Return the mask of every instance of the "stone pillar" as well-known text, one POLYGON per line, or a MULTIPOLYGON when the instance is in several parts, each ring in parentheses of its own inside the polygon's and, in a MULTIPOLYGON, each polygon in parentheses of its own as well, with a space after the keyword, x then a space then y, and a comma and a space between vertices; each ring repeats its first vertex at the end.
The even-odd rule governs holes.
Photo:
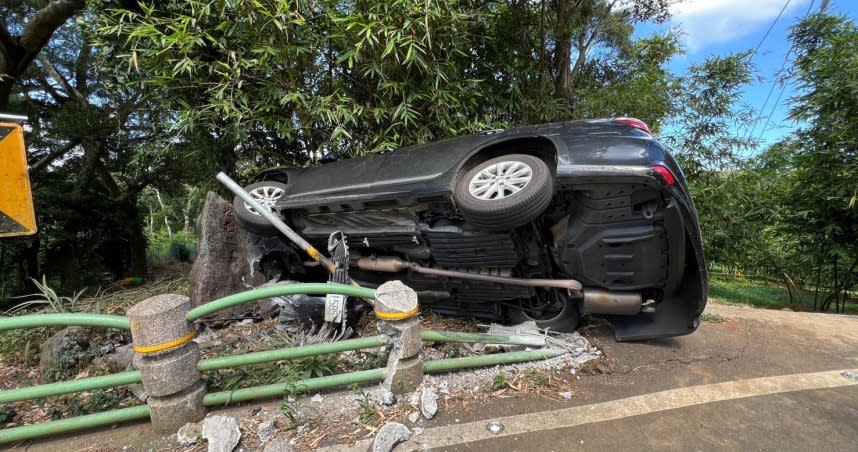
POLYGON ((202 400, 205 395, 205 385, 197 366, 200 359, 200 349, 192 340, 197 332, 187 320, 187 314, 190 308, 190 298, 181 295, 169 294, 150 297, 130 308, 126 314, 130 322, 133 345, 136 353, 134 365, 141 372, 143 389, 149 395, 147 402, 153 427, 161 433, 173 433, 186 423, 199 421, 206 415, 202 400))
POLYGON ((412 392, 422 383, 423 373, 423 363, 420 356, 421 344, 421 328, 418 315, 418 302, 416 292, 399 281, 390 281, 377 288, 375 298, 375 313, 379 320, 377 328, 380 333, 386 336, 393 345, 388 359, 387 368, 388 372, 383 384, 386 389, 400 395, 412 392))

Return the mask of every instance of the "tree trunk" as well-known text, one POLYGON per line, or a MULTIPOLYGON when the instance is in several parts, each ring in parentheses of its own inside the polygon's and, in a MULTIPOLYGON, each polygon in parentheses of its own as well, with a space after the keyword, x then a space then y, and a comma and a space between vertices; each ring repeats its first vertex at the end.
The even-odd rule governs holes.
POLYGON ((126 203, 125 208, 128 221, 127 225, 129 237, 130 269, 129 276, 137 276, 144 277, 147 272, 146 247, 146 240, 141 220, 136 204, 136 195, 130 198, 126 203))
POLYGON ((0 81, 0 112, 7 112, 9 107, 9 100, 11 96, 12 90, 15 80, 16 79, 10 78, 4 78, 3 81, 0 81))
POLYGON ((169 220, 169 216, 161 197, 159 189, 153 187, 156 194, 157 199, 161 208, 164 218, 165 225, 168 233, 168 237, 172 237, 172 232, 169 220))

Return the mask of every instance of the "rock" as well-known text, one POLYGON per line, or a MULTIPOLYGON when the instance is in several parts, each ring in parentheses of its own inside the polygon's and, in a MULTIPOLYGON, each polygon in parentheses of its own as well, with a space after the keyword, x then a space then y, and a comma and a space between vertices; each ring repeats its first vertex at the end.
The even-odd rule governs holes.
POLYGON ((420 402, 420 410, 423 416, 427 419, 432 419, 437 412, 438 406, 438 395, 435 388, 424 387, 421 393, 420 402))
POLYGON ((416 391, 415 392, 411 394, 409 402, 411 406, 415 408, 419 408, 420 404, 421 393, 416 391))
POLYGON ((202 438, 208 439, 208 452, 231 452, 236 446, 241 438, 241 434, 238 421, 232 417, 215 415, 207 417, 203 420, 201 432, 202 438))
POLYGON ((318 393, 313 396, 310 399, 312 403, 321 403, 323 399, 321 395, 321 394, 318 393))
POLYGON ((274 419, 270 419, 259 424, 257 428, 257 434, 261 442, 267 442, 272 439, 277 432, 276 426, 276 422, 274 419))
MULTIPOLYGON (((251 235, 237 224, 231 203, 227 202, 215 193, 209 192, 196 223, 197 234, 199 238, 199 251, 191 271, 189 294, 193 308, 218 298, 247 290, 247 285, 258 286, 266 281, 259 262, 261 257, 254 253, 254 244, 251 235)), ((214 315, 219 318, 232 317, 232 310, 226 309, 214 315)), ((244 309, 240 306, 233 309, 244 309)))
POLYGON ((394 405, 396 402, 396 398, 392 391, 386 390, 382 393, 382 395, 381 400, 383 405, 388 406, 394 405))
POLYGON ((559 394, 566 400, 571 400, 572 398, 572 392, 563 392, 559 394))
POLYGON ((423 435, 424 429, 420 427, 414 427, 413 432, 415 436, 423 435))
POLYGON ((412 424, 417 422, 418 421, 420 416, 420 412, 413 412, 407 416, 409 420, 412 424))
POLYGON ((262 452, 293 452, 294 449, 289 445, 288 441, 284 438, 275 438, 266 444, 262 452))
POLYGON ((49 369, 53 368, 62 354, 75 344, 82 349, 87 349, 92 338, 93 333, 92 329, 76 326, 72 326, 63 329, 52 336, 42 344, 39 366, 44 376, 49 369))
POLYGON ((198 423, 187 423, 177 431, 177 441, 182 446, 191 446, 197 443, 201 437, 201 425, 198 423))
POLYGON ((399 443, 407 440, 411 435, 411 431, 405 426, 399 423, 393 422, 388 422, 379 429, 373 443, 372 450, 374 452, 390 452, 399 443))
POLYGON ((119 372, 127 370, 131 366, 135 353, 132 344, 127 344, 115 348, 113 352, 97 358, 93 360, 93 364, 98 366, 105 365, 113 372, 119 372))

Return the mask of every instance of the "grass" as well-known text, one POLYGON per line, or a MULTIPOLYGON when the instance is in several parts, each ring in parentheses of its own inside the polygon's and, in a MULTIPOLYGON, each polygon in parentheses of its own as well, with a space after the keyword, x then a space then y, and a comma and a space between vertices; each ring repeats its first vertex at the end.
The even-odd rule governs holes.
POLYGON ((718 323, 722 323, 726 321, 725 317, 718 314, 704 313, 699 317, 704 321, 710 323, 716 324, 718 323))
MULTIPOLYGON (((749 305, 754 307, 776 309, 788 308, 798 311, 812 311, 814 292, 807 290, 802 291, 803 304, 794 294, 794 301, 790 305, 790 299, 785 287, 775 284, 752 281, 736 278, 725 279, 718 277, 713 277, 710 282, 709 296, 725 304, 749 305)), ((849 302, 846 306, 846 314, 858 314, 858 304, 849 302)))

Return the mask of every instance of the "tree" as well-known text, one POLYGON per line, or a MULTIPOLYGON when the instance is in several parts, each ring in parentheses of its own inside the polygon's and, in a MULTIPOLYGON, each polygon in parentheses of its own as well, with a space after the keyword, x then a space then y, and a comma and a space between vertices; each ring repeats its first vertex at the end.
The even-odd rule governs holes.
POLYGON ((842 311, 848 291, 858 280, 858 159, 858 85, 854 76, 858 71, 858 26, 844 15, 815 14, 802 21, 792 29, 790 36, 795 45, 794 76, 799 94, 790 100, 790 117, 804 124, 792 139, 795 144, 793 182, 785 197, 789 215, 786 219, 785 230, 804 238, 806 246, 821 268, 823 264, 827 267, 829 294, 821 303, 821 309, 826 310, 833 304, 838 311, 842 311))
MULTIPOLYGON (((245 159, 260 165, 275 161, 299 165, 317 158, 320 152, 336 149, 347 155, 382 150, 490 128, 573 118, 582 95, 578 88, 587 85, 587 96, 597 97, 599 84, 588 79, 603 75, 602 86, 627 83, 620 68, 637 69, 648 63, 660 67, 678 48, 668 37, 635 46, 631 38, 634 23, 666 18, 666 2, 658 0, 623 2, 599 0, 523 2, 511 0, 506 2, 394 0, 345 3, 335 0, 301 3, 272 0, 268 2, 167 2, 141 6, 141 11, 111 10, 102 15, 101 34, 124 44, 120 50, 130 69, 147 75, 141 82, 168 94, 169 110, 179 112, 177 126, 183 130, 202 129, 235 141, 245 159), (581 41, 573 53, 573 39, 581 41)), ((604 101, 585 114, 614 114, 627 112, 604 101)), ((670 109, 664 102, 655 108, 634 110, 660 116, 670 109)), ((664 86, 660 80, 644 79, 646 88, 664 86)), ((651 70, 654 79, 668 74, 651 70)), ((658 94, 651 100, 668 102, 658 94)), ((661 117, 647 118, 657 124, 661 117)))
POLYGON ((84 0, 55 0, 38 10, 35 5, 40 2, 16 1, 5 2, 0 8, 0 111, 8 111, 9 101, 15 85, 49 41, 56 30, 84 8, 85 4, 84 0))

